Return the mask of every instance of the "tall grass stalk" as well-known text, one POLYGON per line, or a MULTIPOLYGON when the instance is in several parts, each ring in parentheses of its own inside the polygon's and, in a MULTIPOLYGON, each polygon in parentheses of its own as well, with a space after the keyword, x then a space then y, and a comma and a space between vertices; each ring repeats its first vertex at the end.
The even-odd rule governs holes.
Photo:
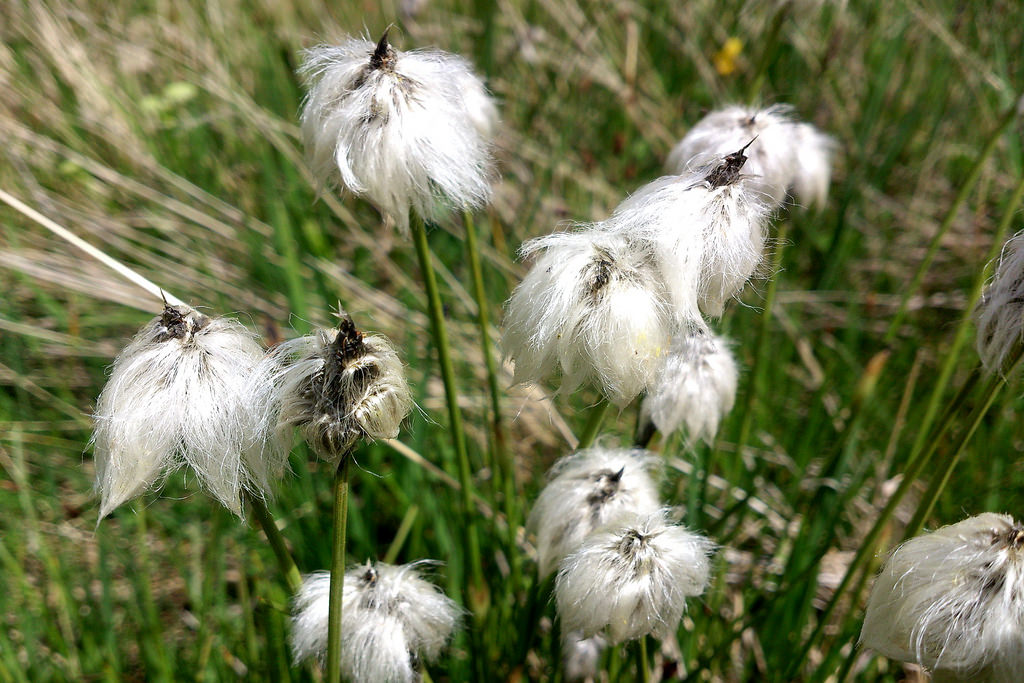
POLYGON ((943 240, 979 179, 985 164, 991 156, 1002 136, 1019 115, 1019 100, 1024 94, 1020 93, 1013 100, 1010 106, 1004 111, 982 149, 975 158, 967 177, 960 188, 930 244, 924 257, 914 275, 903 292, 897 312, 893 317, 883 338, 883 343, 890 344, 896 337, 907 313, 910 300, 918 291, 943 240))
POLYGON ((30 207, 0 188, 0 201, 2 201, 32 220, 78 248, 151 294, 156 298, 162 300, 171 305, 185 305, 182 301, 139 274, 77 236, 69 230, 30 207))

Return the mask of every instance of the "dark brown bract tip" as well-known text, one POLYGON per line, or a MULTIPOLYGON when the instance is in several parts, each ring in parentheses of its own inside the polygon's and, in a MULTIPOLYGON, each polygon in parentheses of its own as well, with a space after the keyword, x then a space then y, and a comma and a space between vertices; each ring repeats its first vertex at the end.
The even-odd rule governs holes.
POLYGON ((394 50, 389 46, 388 37, 390 26, 384 32, 377 44, 370 60, 370 68, 373 70, 388 68, 394 63, 394 50))
POLYGON ((161 316, 161 322, 162 328, 160 332, 156 337, 156 341, 165 341, 171 339, 182 339, 186 337, 189 331, 189 327, 186 317, 176 308, 165 303, 163 312, 161 316))
POLYGON ((745 150, 758 138, 755 137, 743 147, 739 150, 726 156, 721 164, 716 167, 706 176, 705 180, 714 188, 720 187, 731 184, 736 181, 748 157, 744 154, 745 150))
POLYGON ((343 368, 347 362, 363 354, 363 335, 356 327, 351 317, 347 315, 343 315, 339 327, 339 331, 337 336, 333 343, 334 349, 338 359, 343 368))

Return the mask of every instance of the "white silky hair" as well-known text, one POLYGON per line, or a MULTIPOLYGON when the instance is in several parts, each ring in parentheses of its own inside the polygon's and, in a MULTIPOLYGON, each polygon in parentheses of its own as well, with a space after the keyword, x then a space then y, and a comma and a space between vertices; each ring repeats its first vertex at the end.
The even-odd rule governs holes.
POLYGON ((186 464, 195 472, 202 487, 235 514, 242 515, 240 493, 243 488, 258 497, 267 496, 272 476, 278 472, 285 456, 266 442, 249 382, 264 353, 252 333, 233 319, 208 317, 187 306, 166 306, 164 312, 145 325, 115 360, 108 381, 97 400, 93 438, 97 471, 96 487, 101 497, 100 520, 123 503, 157 485, 166 474, 186 464))
POLYGON ((437 50, 398 51, 387 45, 387 35, 377 45, 366 39, 349 38, 337 46, 320 45, 304 51, 300 72, 308 88, 301 115, 302 134, 314 175, 323 186, 341 185, 356 195, 367 198, 407 232, 410 208, 426 219, 436 219, 445 207, 472 208, 485 204, 490 199, 493 170, 489 141, 495 127, 496 109, 483 84, 464 58, 437 50))
POLYGON ((708 179, 710 173, 725 163, 721 155, 712 164, 679 176, 664 176, 643 187, 617 207, 605 224, 611 232, 627 236, 651 254, 669 294, 679 326, 702 328, 701 312, 716 317, 722 314, 726 302, 739 293, 758 268, 763 256, 771 209, 750 185, 750 178, 742 173, 733 181, 716 187, 708 179))
POLYGON ((662 507, 658 493, 657 478, 661 471, 661 461, 651 452, 639 449, 619 449, 589 448, 559 459, 548 473, 548 482, 538 497, 531 511, 527 527, 535 534, 540 576, 545 577, 555 570, 564 557, 578 548, 590 533, 625 513, 643 514, 657 512, 662 507))
POLYGON ((896 548, 887 559, 872 587, 861 636, 861 643, 889 658, 916 663, 944 674, 948 678, 1005 683, 1019 681, 1024 662, 1024 526, 1008 515, 985 513, 913 538, 896 548))
POLYGON ((562 660, 564 679, 573 683, 595 680, 598 675, 601 655, 607 646, 607 642, 602 636, 583 637, 582 632, 576 631, 564 635, 562 639, 562 660))
POLYGON ((708 583, 713 545, 708 539, 668 522, 665 511, 621 519, 602 530, 591 533, 578 549, 563 559, 556 580, 555 593, 558 612, 564 631, 581 631, 584 638, 603 633, 612 645, 649 635, 664 638, 676 630, 685 608, 685 598, 702 594, 708 583))
POLYGON ((736 363, 725 339, 709 332, 701 332, 677 336, 664 359, 664 364, 642 404, 642 413, 665 435, 672 433, 681 425, 685 426, 688 438, 692 442, 702 439, 710 443, 717 432, 720 421, 733 408, 738 382, 738 372, 736 363))
POLYGON ((287 450, 291 445, 293 428, 298 427, 302 437, 320 458, 333 462, 345 455, 358 439, 384 439, 398 437, 401 423, 411 410, 413 402, 401 360, 388 339, 380 335, 362 335, 352 326, 346 328, 352 336, 339 339, 340 328, 320 329, 311 334, 284 342, 273 349, 262 366, 260 383, 265 389, 259 404, 265 408, 265 422, 276 425, 276 441, 287 450), (339 345, 347 343, 348 355, 339 345))
POLYGON ((621 235, 598 228, 549 235, 523 244, 520 254, 524 258, 537 257, 532 267, 508 300, 503 345, 506 352, 515 362, 515 382, 538 381, 561 369, 563 392, 571 392, 584 383, 595 383, 609 400, 622 407, 647 387, 671 338, 674 320, 663 286, 645 249, 621 235))
MULTIPOLYGON (((462 620, 462 610, 434 584, 420 577, 419 569, 433 563, 422 561, 398 566, 377 562, 351 568, 345 573, 343 591, 341 666, 344 678, 354 681, 379 681, 383 683, 409 683, 419 680, 416 661, 436 659, 462 620)), ((330 572, 316 572, 306 576, 293 602, 291 646, 294 660, 298 663, 314 657, 322 663, 327 653, 330 572)))
POLYGON ((1024 341, 1024 230, 1013 236, 1004 245, 997 270, 975 312, 978 330, 977 349, 984 365, 990 372, 999 372, 1010 369, 1003 367, 1012 350, 1024 341))
POLYGON ((825 202, 831 177, 831 160, 835 145, 834 140, 810 124, 794 121, 792 105, 780 104, 761 109, 733 106, 712 112, 698 122, 671 151, 666 162, 666 168, 670 173, 682 174, 693 169, 695 164, 703 164, 711 157, 727 154, 757 138, 749 148, 746 172, 751 176, 750 185, 775 207, 782 206, 790 189, 800 201, 819 206, 825 202))

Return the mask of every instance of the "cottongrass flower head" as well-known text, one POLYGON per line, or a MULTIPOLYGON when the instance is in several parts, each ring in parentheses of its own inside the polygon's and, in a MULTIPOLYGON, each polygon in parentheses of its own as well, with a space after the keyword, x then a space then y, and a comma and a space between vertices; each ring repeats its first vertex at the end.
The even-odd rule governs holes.
POLYGON ((660 474, 661 462, 654 454, 644 450, 589 448, 575 453, 559 460, 548 473, 549 480, 534 505, 528 521, 528 528, 536 534, 540 576, 544 577, 554 571, 565 556, 578 548, 590 533, 626 513, 643 514, 658 512, 661 507, 655 475, 660 474))
MULTIPOLYGON (((341 665, 343 676, 350 681, 373 681, 383 683, 411 683, 419 680, 419 662, 435 660, 461 621, 462 610, 434 584, 420 577, 418 569, 430 563, 420 562, 400 566, 368 562, 345 572, 343 594, 341 665)), ((305 577, 293 604, 291 646, 296 664, 312 657, 323 661, 327 652, 330 572, 316 572, 305 577)))
POLYGON ((667 289, 679 325, 693 329, 703 326, 701 314, 720 316, 727 301, 738 293, 755 273, 762 260, 771 210, 751 185, 751 178, 743 170, 748 158, 745 152, 752 143, 749 139, 729 153, 718 156, 710 164, 677 176, 662 177, 643 187, 619 206, 605 223, 607 229, 643 247, 650 254, 667 289))
POLYGON ((350 317, 342 312, 339 327, 329 330, 320 329, 312 334, 282 343, 269 354, 261 372, 269 379, 263 382, 267 394, 262 401, 277 427, 279 441, 290 446, 293 427, 298 427, 302 437, 321 459, 336 462, 348 455, 359 439, 397 438, 401 422, 411 410, 413 403, 401 361, 388 339, 380 335, 362 335, 350 317))
POLYGON ((163 312, 142 328, 114 362, 109 379, 97 400, 93 438, 97 470, 96 487, 101 497, 100 520, 122 504, 158 484, 164 475, 186 464, 197 474, 200 484, 232 512, 241 515, 240 493, 243 488, 260 497, 266 494, 271 476, 283 466, 283 455, 271 448, 264 449, 264 432, 255 416, 250 380, 264 353, 252 334, 235 320, 208 317, 189 307, 166 305, 163 312))
POLYGON ((775 206, 783 204, 789 189, 800 200, 820 206, 825 202, 831 175, 831 158, 835 145, 833 140, 810 124, 793 121, 793 107, 782 104, 760 109, 732 106, 710 113, 697 123, 673 149, 665 164, 670 173, 684 173, 709 158, 725 154, 754 138, 747 170, 752 176, 751 185, 775 206))
POLYGON ((460 209, 481 206, 490 198, 492 173, 489 137, 495 128, 496 108, 466 59, 437 50, 398 51, 389 44, 387 31, 376 45, 369 40, 349 38, 337 46, 320 45, 305 51, 300 72, 308 88, 301 115, 303 137, 315 177, 324 185, 339 183, 349 191, 370 201, 407 231, 410 208, 428 220, 436 217, 445 205, 460 209))
POLYGON ((535 262, 506 305, 504 349, 515 362, 515 382, 538 381, 553 374, 558 367, 562 374, 562 391, 571 392, 586 382, 596 384, 610 401, 624 407, 648 385, 669 341, 674 322, 662 285, 644 248, 624 235, 595 229, 549 235, 526 243, 520 250, 522 258, 536 257, 535 262))
POLYGON ((954 679, 1003 683, 1019 680, 1024 667, 1024 526, 1008 515, 985 513, 911 539, 894 550, 879 573, 872 590, 861 635, 862 644, 894 660, 914 662, 954 679))
POLYGON ((1006 242, 997 270, 976 310, 978 330, 977 345, 978 352, 986 368, 993 372, 1009 370, 1005 365, 1013 350, 1024 342, 1024 232, 1020 232, 1006 242))
POLYGON ((663 366, 642 404, 643 420, 650 420, 664 436, 672 433, 681 425, 685 425, 688 437, 692 441, 703 439, 709 442, 714 438, 721 420, 733 407, 738 381, 738 373, 735 361, 724 338, 705 331, 699 331, 693 334, 677 336, 665 357, 663 366))
POLYGON ((612 645, 649 635, 664 638, 676 630, 685 608, 685 598, 702 594, 708 584, 712 543, 705 538, 668 522, 664 510, 611 524, 603 530, 592 533, 577 550, 564 558, 556 579, 555 596, 563 631, 582 631, 584 638, 603 632, 612 645))

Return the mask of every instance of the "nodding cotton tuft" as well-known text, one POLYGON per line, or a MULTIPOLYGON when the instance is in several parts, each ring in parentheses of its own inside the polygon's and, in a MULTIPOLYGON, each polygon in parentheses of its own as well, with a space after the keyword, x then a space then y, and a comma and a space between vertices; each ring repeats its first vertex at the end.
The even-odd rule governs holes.
POLYGON ((977 348, 982 361, 987 369, 993 372, 1008 370, 1004 365, 1015 346, 1024 343, 1024 232, 1020 232, 1007 241, 1003 249, 998 268, 975 312, 978 327, 977 348))
POLYGON ((386 32, 376 45, 368 40, 349 38, 338 46, 321 45, 304 51, 300 72, 308 88, 301 116, 303 137, 315 177, 324 185, 339 183, 356 195, 366 197, 407 232, 410 208, 427 219, 436 218, 445 204, 461 209, 480 206, 490 199, 492 171, 489 138, 496 125, 496 108, 466 59, 436 50, 401 52, 390 46, 386 32))
POLYGON ((536 261, 507 303, 504 345, 506 352, 515 362, 515 382, 538 381, 550 375, 560 366, 563 378, 561 391, 570 392, 585 382, 595 382, 610 401, 623 407, 647 386, 670 339, 673 322, 663 288, 644 248, 620 234, 597 229, 554 234, 530 241, 520 249, 524 259, 536 255, 536 261))
MULTIPOLYGON (((378 681, 382 683, 410 683, 419 680, 418 665, 421 659, 431 661, 438 656, 461 620, 462 612, 439 588, 418 576, 418 569, 429 562, 420 562, 399 566, 369 562, 346 572, 343 585, 342 642, 341 663, 343 676, 350 681, 378 681)), ((305 577, 293 604, 291 646, 296 664, 312 657, 323 661, 327 651, 330 572, 316 572, 305 577)))
POLYGON ((609 231, 624 236, 650 253, 666 286, 679 323, 690 329, 703 327, 701 312, 713 316, 720 316, 727 301, 741 290, 761 262, 771 209, 750 186, 750 177, 740 172, 747 159, 742 146, 710 165, 684 175, 662 177, 643 187, 619 206, 605 223, 609 231))
POLYGON ((985 513, 909 540, 894 550, 879 573, 872 590, 861 635, 862 644, 890 658, 917 664, 964 680, 1006 683, 1020 680, 1024 660, 1024 526, 1007 515, 985 513))
POLYGON ((364 336, 343 311, 338 329, 316 331, 312 334, 282 343, 268 355, 262 370, 267 394, 262 400, 277 427, 279 442, 290 446, 292 427, 298 427, 303 438, 320 458, 335 462, 348 455, 359 439, 397 438, 401 421, 409 414, 413 403, 402 364, 390 342, 381 335, 364 336))
POLYGON ((677 337, 664 359, 664 364, 642 405, 643 418, 651 420, 662 434, 670 434, 684 423, 690 441, 701 439, 710 442, 716 434, 720 421, 733 408, 738 380, 738 373, 735 361, 724 339, 711 333, 698 332, 690 335, 677 337))
POLYGON ((712 543, 705 538, 667 521, 664 510, 614 524, 591 534, 577 550, 563 559, 556 581, 555 594, 563 631, 580 631, 587 637, 604 632, 612 645, 650 634, 665 638, 677 628, 685 607, 685 598, 703 593, 709 578, 712 543))
POLYGON ((259 497, 266 494, 271 476, 283 469, 284 454, 272 448, 264 449, 263 429, 256 418, 250 380, 264 353, 252 334, 234 320, 207 317, 188 306, 170 306, 144 326, 114 362, 109 379, 97 400, 93 437, 97 470, 96 487, 101 497, 100 520, 123 503, 138 496, 178 466, 187 465, 197 473, 201 485, 231 511, 241 516, 240 490, 244 488, 259 497))
POLYGON ((591 532, 625 513, 645 514, 659 511, 661 507, 655 479, 652 474, 660 471, 661 461, 648 451, 590 448, 560 459, 550 470, 548 482, 534 505, 527 526, 536 534, 540 576, 545 577, 553 571, 566 555, 577 549, 591 532))
POLYGON ((711 158, 728 153, 755 137, 749 153, 748 172, 752 177, 749 183, 775 206, 781 206, 788 190, 792 190, 796 197, 811 204, 823 205, 827 195, 831 172, 831 158, 835 145, 833 140, 810 124, 793 121, 791 105, 776 105, 763 109, 732 106, 710 113, 697 123, 675 147, 667 159, 666 168, 670 173, 683 174, 711 158))

